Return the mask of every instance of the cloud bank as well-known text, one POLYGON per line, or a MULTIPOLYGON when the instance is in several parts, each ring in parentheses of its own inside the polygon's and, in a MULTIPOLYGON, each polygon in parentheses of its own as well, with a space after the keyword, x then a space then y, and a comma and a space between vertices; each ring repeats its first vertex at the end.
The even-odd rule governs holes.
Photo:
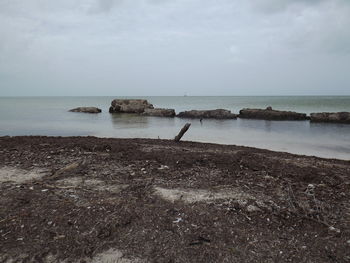
POLYGON ((202 0, 65 0, 56 1, 35 0, 0 0, 0 96, 23 95, 181 95, 185 94, 196 95, 345 95, 350 93, 350 73, 350 2, 343 0, 260 0, 244 1, 220 0, 216 1, 202 0))

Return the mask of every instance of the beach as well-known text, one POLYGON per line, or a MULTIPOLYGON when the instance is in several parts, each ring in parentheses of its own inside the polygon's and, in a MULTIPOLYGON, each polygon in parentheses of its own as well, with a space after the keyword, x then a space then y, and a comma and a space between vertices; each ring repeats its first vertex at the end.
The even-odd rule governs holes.
POLYGON ((0 142, 0 262, 99 262, 350 262, 350 205, 350 161, 329 159, 230 145, 213 144, 184 141, 177 143, 171 140, 151 139, 123 139, 90 137, 2 136, 0 142))
POLYGON ((218 1, 104 0, 0 1, 0 263, 266 263, 285 262, 308 263, 350 263, 350 0, 308 1, 242 1, 222 0, 218 1))

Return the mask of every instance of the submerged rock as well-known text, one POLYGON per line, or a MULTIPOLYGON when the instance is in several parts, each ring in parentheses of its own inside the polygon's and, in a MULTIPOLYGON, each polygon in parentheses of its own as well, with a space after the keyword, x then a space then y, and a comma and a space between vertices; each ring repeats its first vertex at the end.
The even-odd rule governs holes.
POLYGON ((204 118, 223 119, 235 119, 237 116, 235 114, 231 113, 231 111, 223 109, 217 109, 213 110, 195 110, 180 112, 177 116, 177 117, 184 118, 204 118))
POLYGON ((273 110, 271 106, 270 106, 265 109, 251 109, 247 108, 240 110, 240 112, 238 116, 240 118, 255 119, 272 120, 305 120, 309 119, 305 113, 300 113, 289 111, 285 111, 273 110))
POLYGON ((311 116, 311 122, 324 122, 339 123, 343 123, 350 124, 350 112, 342 112, 330 113, 325 112, 321 113, 311 113, 310 118, 311 116))
POLYGON ((149 103, 148 102, 147 100, 139 99, 116 99, 111 102, 111 107, 109 108, 109 112, 112 113, 142 113, 147 109, 153 109, 153 105, 149 103))
POLYGON ((145 109, 145 110, 142 114, 142 115, 149 116, 166 117, 175 117, 175 110, 173 109, 166 109, 160 108, 157 108, 153 109, 145 109))
POLYGON ((102 111, 101 109, 94 107, 77 107, 79 108, 75 108, 68 111, 70 112, 74 112, 89 113, 101 113, 102 111))

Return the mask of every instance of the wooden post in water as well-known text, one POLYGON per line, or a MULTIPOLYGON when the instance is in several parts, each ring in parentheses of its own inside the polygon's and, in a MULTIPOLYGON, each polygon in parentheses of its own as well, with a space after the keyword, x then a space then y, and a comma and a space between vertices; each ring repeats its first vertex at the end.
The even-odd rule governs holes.
POLYGON ((187 131, 190 127, 191 125, 191 123, 186 123, 184 127, 180 130, 179 134, 176 136, 174 140, 176 141, 174 142, 179 142, 183 136, 187 131))

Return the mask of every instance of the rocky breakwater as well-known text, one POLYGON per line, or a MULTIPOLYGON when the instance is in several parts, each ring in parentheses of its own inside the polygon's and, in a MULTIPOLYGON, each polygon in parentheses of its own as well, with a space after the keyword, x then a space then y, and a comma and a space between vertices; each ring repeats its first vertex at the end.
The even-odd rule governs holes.
POLYGON ((272 107, 268 107, 265 109, 251 109, 247 108, 240 110, 240 112, 238 116, 240 118, 252 119, 273 120, 307 120, 310 118, 304 113, 300 113, 289 111, 285 111, 273 110, 272 107))
POLYGON ((80 107, 76 108, 69 110, 69 112, 73 112, 88 113, 101 113, 102 111, 102 110, 96 107, 80 107))
POLYGON ((311 113, 310 118, 311 122, 322 122, 337 123, 341 123, 350 124, 350 112, 337 112, 333 113, 323 112, 321 113, 311 113))
POLYGON ((196 118, 203 119, 207 118, 218 119, 236 119, 237 116, 230 111, 229 110, 221 109, 216 109, 214 110, 195 110, 180 112, 177 116, 177 117, 182 118, 196 118))
POLYGON ((173 109, 168 109, 156 108, 154 109, 145 109, 145 110, 142 114, 142 115, 147 116, 166 117, 175 117, 175 110, 173 109))
POLYGON ((137 99, 116 99, 111 102, 111 107, 109 108, 109 112, 112 113, 138 113, 138 114, 142 113, 147 109, 152 109, 154 108, 152 104, 150 104, 147 100, 137 99))

